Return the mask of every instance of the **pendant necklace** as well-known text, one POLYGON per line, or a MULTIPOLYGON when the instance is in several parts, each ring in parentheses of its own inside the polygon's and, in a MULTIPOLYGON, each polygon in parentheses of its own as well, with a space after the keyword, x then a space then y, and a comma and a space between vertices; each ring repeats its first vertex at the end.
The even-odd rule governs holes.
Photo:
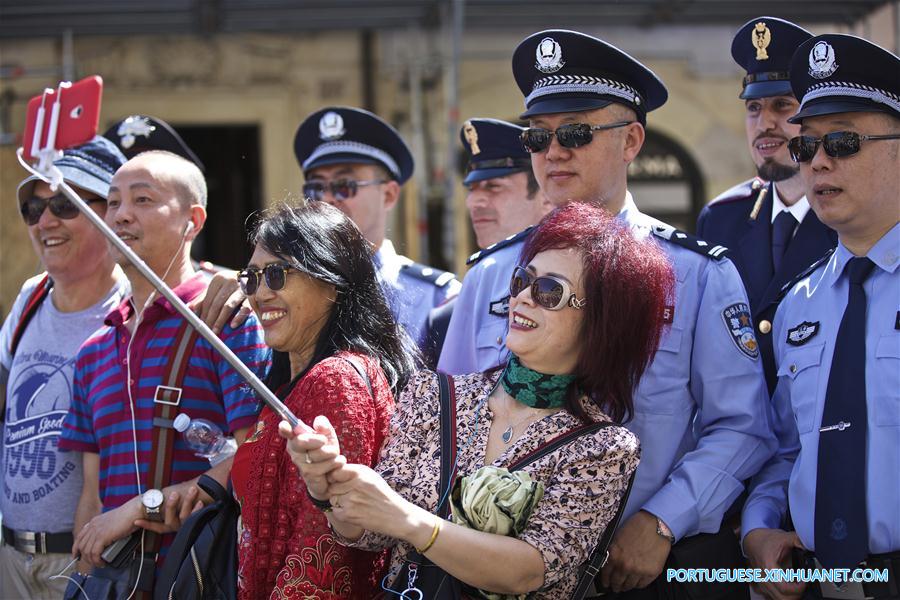
MULTIPOLYGON (((501 435, 501 438, 504 444, 508 445, 512 440, 513 434, 516 427, 517 427, 531 417, 535 416, 535 413, 530 413, 520 420, 515 423, 510 424, 503 432, 501 435)), ((506 410, 506 415, 508 421, 510 414, 508 407, 504 407, 506 410)))

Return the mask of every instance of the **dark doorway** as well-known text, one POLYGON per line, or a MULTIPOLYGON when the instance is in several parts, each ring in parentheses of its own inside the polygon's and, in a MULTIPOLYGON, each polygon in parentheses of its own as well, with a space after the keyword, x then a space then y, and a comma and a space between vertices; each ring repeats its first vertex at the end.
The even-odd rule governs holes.
POLYGON ((198 156, 204 164, 208 191, 208 219, 204 228, 194 245, 192 254, 195 259, 211 261, 216 264, 234 269, 244 267, 251 254, 251 248, 247 241, 245 222, 248 216, 262 207, 261 194, 261 161, 258 125, 214 125, 192 126, 177 125, 176 129, 186 143, 198 156))
POLYGON ((680 143, 666 135, 648 128, 644 144, 637 158, 629 165, 628 178, 628 188, 632 193, 636 204, 641 211, 678 228, 691 232, 695 230, 696 219, 706 200, 703 177, 696 162, 687 150, 680 143))

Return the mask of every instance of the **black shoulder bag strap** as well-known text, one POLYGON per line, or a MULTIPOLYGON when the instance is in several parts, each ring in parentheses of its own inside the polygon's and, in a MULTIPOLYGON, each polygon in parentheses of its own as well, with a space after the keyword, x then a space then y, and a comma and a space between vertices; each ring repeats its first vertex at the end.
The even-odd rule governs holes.
MULTIPOLYGON (((594 549, 579 576, 578 583, 569 600, 582 600, 591 589, 595 578, 607 561, 609 546, 620 522, 631 491, 634 480, 635 471, 630 478, 615 515, 606 528, 597 545, 594 549)), ((582 436, 593 433, 616 424, 609 422, 599 422, 585 425, 575 428, 549 441, 516 462, 507 469, 511 472, 518 470, 582 436)))
POLYGON ((442 373, 437 373, 439 388, 440 414, 441 448, 440 461, 440 474, 438 492, 438 504, 435 513, 442 518, 446 519, 449 514, 449 491, 455 480, 457 444, 456 435, 456 404, 454 383, 451 377, 442 373))

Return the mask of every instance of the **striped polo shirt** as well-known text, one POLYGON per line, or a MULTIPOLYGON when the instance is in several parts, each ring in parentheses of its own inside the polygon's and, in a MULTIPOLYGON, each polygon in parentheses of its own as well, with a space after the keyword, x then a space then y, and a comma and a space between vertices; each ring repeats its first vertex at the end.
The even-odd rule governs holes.
MULTIPOLYGON (((146 309, 131 346, 131 379, 127 382, 127 349, 131 335, 124 324, 135 313, 129 297, 106 317, 105 327, 96 332, 82 345, 76 360, 71 406, 64 422, 59 448, 65 450, 98 453, 100 459, 99 490, 104 512, 116 508, 147 490, 152 441, 152 425, 156 387, 162 382, 180 324, 184 320, 164 298, 159 297, 146 309), (139 489, 136 482, 131 410, 126 385, 130 385, 135 404, 134 415, 141 483, 139 489)), ((211 421, 228 433, 255 424, 258 407, 254 391, 225 360, 202 337, 191 350, 178 411, 211 421)), ((227 325, 219 337, 259 377, 264 377, 270 363, 270 351, 264 342, 262 328, 253 314, 236 330, 227 325)), ((181 434, 175 434, 171 485, 192 479, 209 470, 209 462, 190 451, 181 434)), ((172 290, 185 302, 190 302, 206 289, 204 278, 198 274, 172 290)), ((167 535, 163 545, 168 546, 172 536, 167 535)))

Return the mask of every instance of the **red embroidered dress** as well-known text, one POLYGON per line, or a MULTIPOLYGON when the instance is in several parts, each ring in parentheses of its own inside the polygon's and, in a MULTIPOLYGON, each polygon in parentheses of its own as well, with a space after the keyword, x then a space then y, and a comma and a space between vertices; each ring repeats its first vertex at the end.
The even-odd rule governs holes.
MULTIPOLYGON (((286 451, 286 442, 276 433, 280 418, 265 406, 255 428, 237 451, 232 471, 234 490, 242 511, 238 552, 238 576, 239 598, 246 600, 263 598, 346 599, 370 599, 376 594, 385 566, 385 554, 347 548, 335 542, 323 513, 314 507, 307 497, 305 486, 286 451)), ((317 415, 325 415, 337 431, 342 451, 350 462, 374 466, 388 431, 394 400, 384 375, 376 360, 356 354, 357 364, 364 364, 372 387, 371 395, 365 382, 351 364, 342 358, 346 352, 320 362, 299 380, 284 401, 294 414, 310 425, 317 415)))

